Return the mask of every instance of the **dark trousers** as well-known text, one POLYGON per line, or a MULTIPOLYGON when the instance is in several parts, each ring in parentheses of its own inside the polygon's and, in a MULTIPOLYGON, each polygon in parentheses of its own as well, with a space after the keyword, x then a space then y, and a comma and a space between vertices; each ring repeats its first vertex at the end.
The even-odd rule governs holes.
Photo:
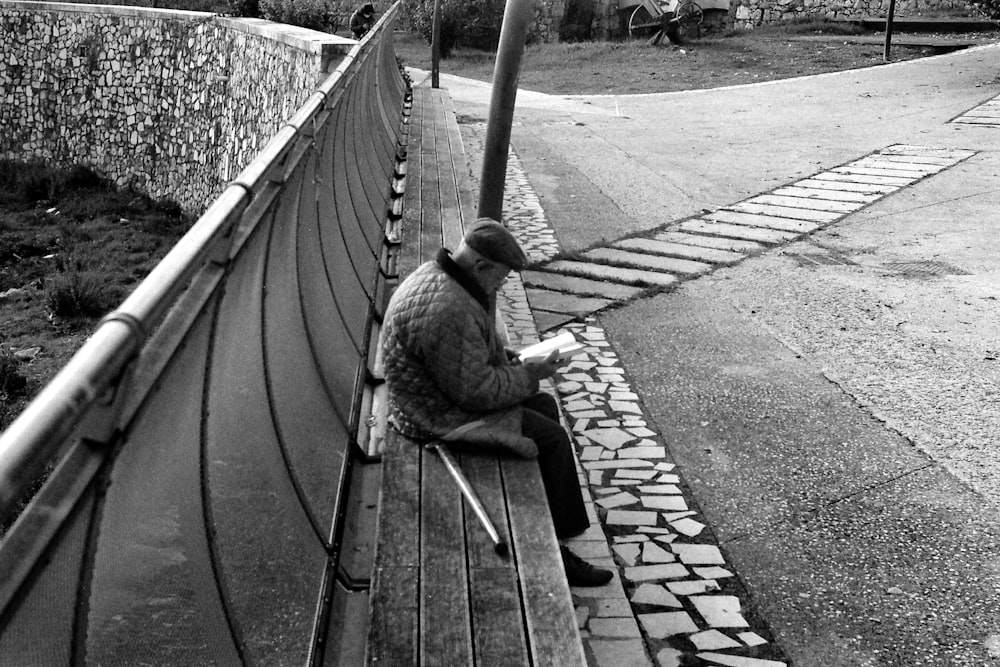
POLYGON ((540 392, 523 402, 524 412, 521 432, 536 443, 539 453, 537 459, 557 537, 563 539, 578 535, 586 530, 589 524, 577 474, 571 440, 559 420, 558 405, 551 395, 540 392))

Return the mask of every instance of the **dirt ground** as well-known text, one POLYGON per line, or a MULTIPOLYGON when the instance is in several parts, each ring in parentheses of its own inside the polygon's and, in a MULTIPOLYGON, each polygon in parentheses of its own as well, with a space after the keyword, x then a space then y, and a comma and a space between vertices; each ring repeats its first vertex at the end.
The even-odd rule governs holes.
MULTIPOLYGON (((155 264, 154 260, 164 254, 180 230, 172 227, 165 236, 146 222, 138 227, 127 223, 137 217, 130 198, 106 198, 121 203, 120 210, 103 206, 94 217, 66 214, 67 202, 42 201, 20 206, 9 204, 0 208, 0 257, 4 258, 0 284, 0 362, 0 428, 5 428, 30 399, 67 361, 91 331, 99 316, 71 322, 52 315, 44 291, 45 280, 66 267, 62 259, 79 253, 66 247, 72 238, 101 249, 101 261, 85 268, 91 272, 108 271, 104 280, 123 295, 155 264), (25 378, 25 386, 12 390, 2 382, 5 368, 25 378), (11 244, 23 243, 26 237, 36 247, 30 259, 11 244), (107 267, 125 268, 129 275, 112 275, 107 267)), ((821 26, 801 26, 793 33, 783 30, 761 29, 693 39, 681 46, 651 46, 641 39, 628 41, 544 44, 527 47, 521 69, 520 84, 523 88, 555 94, 648 93, 711 88, 880 65, 884 62, 882 44, 868 36, 868 43, 859 43, 857 35, 831 35, 821 26)), ((487 81, 493 77, 494 53, 460 49, 441 63, 441 72, 487 81)), ((430 47, 418 34, 396 33, 396 50, 405 65, 430 69, 430 47)), ((897 45, 892 52, 893 61, 917 58, 941 53, 941 47, 897 45)), ((941 38, 968 42, 968 34, 941 38)), ((907 40, 905 34, 893 37, 900 45, 907 40)))
MULTIPOLYGON (((795 32, 770 28, 736 32, 693 39, 680 46, 664 45, 652 46, 641 40, 533 45, 526 48, 518 84, 525 89, 552 94, 637 94, 713 88, 884 65, 884 33, 854 34, 831 34, 829 30, 846 30, 842 27, 817 25, 799 27, 795 32)), ((909 35, 893 34, 889 61, 894 62, 935 55, 971 43, 1000 39, 1000 34, 909 35)), ((489 82, 493 79, 494 55, 467 49, 459 49, 440 63, 440 72, 489 82)), ((418 35, 396 33, 396 51, 407 66, 430 70, 430 46, 418 35)))

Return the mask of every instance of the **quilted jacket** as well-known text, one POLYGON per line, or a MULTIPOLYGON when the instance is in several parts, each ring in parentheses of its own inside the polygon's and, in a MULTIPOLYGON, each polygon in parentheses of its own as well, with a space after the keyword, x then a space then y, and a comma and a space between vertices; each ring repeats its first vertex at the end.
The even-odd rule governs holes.
POLYGON ((420 440, 442 435, 476 420, 483 420, 491 430, 520 436, 522 412, 519 404, 538 390, 538 377, 528 366, 511 365, 497 334, 494 308, 483 290, 452 260, 448 251, 442 249, 434 260, 421 265, 399 286, 390 301, 381 333, 381 348, 389 398, 389 418, 394 427, 406 436, 420 440))

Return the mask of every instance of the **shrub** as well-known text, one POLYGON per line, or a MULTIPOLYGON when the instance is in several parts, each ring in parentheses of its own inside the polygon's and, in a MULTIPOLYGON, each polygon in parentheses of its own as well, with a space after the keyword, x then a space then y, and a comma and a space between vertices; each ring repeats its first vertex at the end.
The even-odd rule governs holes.
POLYGON ((970 5, 975 9, 991 19, 1000 19, 1000 0, 971 0, 970 5))
MULTIPOLYGON (((310 29, 334 33, 340 26, 340 15, 335 4, 322 0, 260 0, 259 5, 260 15, 267 20, 288 24, 310 29)), ((233 0, 251 5, 255 0, 233 0)))
MULTIPOLYGON (((499 0, 440 0, 441 21, 440 34, 441 57, 445 58, 449 56, 454 48, 461 46, 491 51, 495 51, 498 45, 505 4, 499 0)), ((405 0, 405 7, 413 27, 430 43, 432 39, 434 0, 405 0)))
POLYGON ((27 378, 20 372, 18 360, 5 348, 0 347, 0 402, 5 402, 8 398, 12 398, 24 395, 27 385, 27 378))
POLYGON ((111 290, 101 276, 95 273, 83 271, 71 271, 57 275, 46 285, 46 305, 54 316, 71 319, 100 317, 106 313, 116 304, 118 295, 111 290))

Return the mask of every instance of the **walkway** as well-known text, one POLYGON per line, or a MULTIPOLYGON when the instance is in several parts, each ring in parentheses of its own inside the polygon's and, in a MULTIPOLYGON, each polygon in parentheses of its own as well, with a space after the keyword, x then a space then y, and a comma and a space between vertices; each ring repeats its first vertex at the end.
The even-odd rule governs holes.
MULTIPOLYGON (((577 441, 584 481, 588 483, 603 531, 578 548, 591 558, 614 559, 621 575, 604 591, 575 591, 588 654, 595 665, 677 665, 697 655, 701 664, 772 667, 789 662, 774 636, 713 529, 700 510, 684 474, 654 424, 605 331, 590 314, 622 305, 764 253, 821 229, 975 156, 975 150, 944 146, 891 143, 869 153, 739 199, 653 227, 631 230, 605 241, 565 253, 530 181, 540 179, 552 194, 544 172, 532 179, 516 153, 510 153, 506 218, 538 265, 508 290, 506 304, 522 320, 531 311, 540 331, 554 331, 565 325, 590 345, 563 370, 558 388, 569 423, 577 441)), ((530 109, 571 109, 622 116, 621 98, 598 103, 596 98, 549 99, 530 96, 530 109)), ((960 115, 979 125, 993 123, 995 98, 960 115)), ((836 256, 801 256, 803 262, 837 262, 836 256)), ((650 164, 640 157, 637 168, 650 164)), ((956 115, 954 124, 968 122, 956 115)), ((571 243, 577 239, 559 234, 571 243)))

